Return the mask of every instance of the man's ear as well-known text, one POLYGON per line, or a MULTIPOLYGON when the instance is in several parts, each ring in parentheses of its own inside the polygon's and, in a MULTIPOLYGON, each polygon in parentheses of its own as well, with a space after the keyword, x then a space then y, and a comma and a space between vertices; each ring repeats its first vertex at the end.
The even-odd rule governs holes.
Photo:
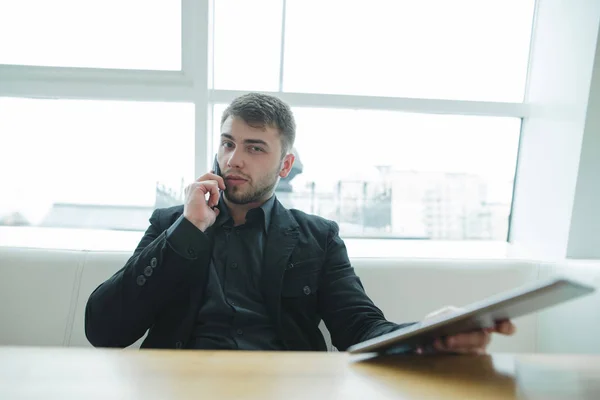
POLYGON ((282 178, 286 178, 289 174, 293 166, 295 160, 295 156, 292 153, 288 154, 283 158, 279 175, 282 178))

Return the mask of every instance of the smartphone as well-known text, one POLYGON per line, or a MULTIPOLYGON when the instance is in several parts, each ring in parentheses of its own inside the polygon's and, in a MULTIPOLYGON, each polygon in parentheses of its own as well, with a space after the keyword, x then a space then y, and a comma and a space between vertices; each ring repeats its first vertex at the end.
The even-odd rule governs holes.
POLYGON ((213 165, 213 170, 216 175, 221 176, 222 176, 217 157, 216 153, 215 155, 213 165))
MULTIPOLYGON (((218 161, 218 160, 216 153, 214 159, 213 163, 213 167, 212 169, 215 175, 222 176, 218 161)), ((219 187, 219 197, 221 194, 221 190, 219 187)), ((216 205, 212 207, 213 211, 217 206, 216 205)))

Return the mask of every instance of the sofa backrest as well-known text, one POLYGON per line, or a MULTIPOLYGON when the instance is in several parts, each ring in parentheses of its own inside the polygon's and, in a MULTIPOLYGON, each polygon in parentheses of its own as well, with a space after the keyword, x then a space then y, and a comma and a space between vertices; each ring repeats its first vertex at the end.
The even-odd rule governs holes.
MULTIPOLYGON (((2 325, 0 331, 0 345, 67 346, 90 346, 84 334, 84 317, 85 305, 91 292, 124 265, 131 254, 125 252, 73 251, 0 247, 0 318, 2 325)), ((407 259, 356 258, 351 260, 369 295, 390 321, 401 322, 420 320, 428 313, 446 305, 462 306, 500 292, 558 273, 564 273, 569 267, 561 264, 545 264, 531 261, 513 260, 407 259)), ((573 333, 571 329, 557 322, 557 318, 572 322, 582 304, 590 315, 578 325, 587 330, 587 341, 593 342, 592 333, 600 333, 600 313, 592 313, 597 297, 590 297, 534 315, 523 317, 516 320, 518 331, 514 337, 496 337, 489 350, 496 352, 532 352, 541 351, 556 352, 563 348, 579 350, 590 347, 580 340, 567 341, 549 330, 559 329, 565 336, 573 333)), ((574 269, 587 280, 600 286, 600 275, 597 263, 591 262, 574 269)), ((133 347, 139 346, 140 340, 133 347)))

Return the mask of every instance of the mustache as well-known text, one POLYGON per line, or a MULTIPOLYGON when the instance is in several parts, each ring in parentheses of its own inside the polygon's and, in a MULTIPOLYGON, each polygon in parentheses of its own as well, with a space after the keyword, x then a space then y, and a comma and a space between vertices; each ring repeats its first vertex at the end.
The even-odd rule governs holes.
POLYGON ((236 172, 229 172, 229 171, 223 174, 222 175, 223 178, 226 179, 232 176, 242 178, 246 180, 250 180, 250 178, 244 174, 243 174, 236 172))

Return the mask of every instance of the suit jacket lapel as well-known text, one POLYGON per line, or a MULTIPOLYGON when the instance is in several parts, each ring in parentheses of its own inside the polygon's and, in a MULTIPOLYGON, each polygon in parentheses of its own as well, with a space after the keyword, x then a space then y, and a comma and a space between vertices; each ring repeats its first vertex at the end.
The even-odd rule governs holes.
POLYGON ((274 320, 275 326, 280 327, 280 312, 281 304, 280 299, 284 272, 287 267, 287 262, 298 241, 299 235, 299 227, 289 211, 285 209, 277 199, 273 205, 272 216, 266 242, 264 261, 265 260, 261 278, 261 286, 267 310, 274 320))

